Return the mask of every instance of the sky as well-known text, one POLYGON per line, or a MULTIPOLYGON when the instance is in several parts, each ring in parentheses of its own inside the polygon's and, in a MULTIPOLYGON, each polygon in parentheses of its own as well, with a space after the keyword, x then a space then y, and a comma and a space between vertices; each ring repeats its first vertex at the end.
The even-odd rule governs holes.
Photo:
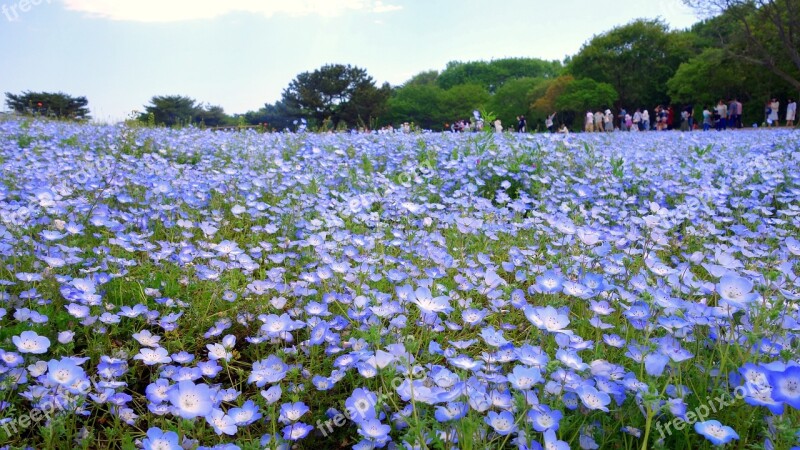
POLYGON ((135 110, 142 110, 154 95, 184 95, 210 105, 221 105, 228 114, 242 113, 279 100, 283 90, 296 75, 332 63, 350 64, 365 68, 378 84, 386 82, 396 86, 424 70, 443 70, 449 61, 489 60, 510 57, 535 57, 557 61, 576 53, 593 36, 639 18, 661 18, 673 28, 687 28, 699 19, 679 0, 615 0, 608 2, 584 0, 284 0, 0 0, 0 92, 19 93, 23 91, 57 91, 88 98, 93 119, 111 123, 125 118, 135 110))

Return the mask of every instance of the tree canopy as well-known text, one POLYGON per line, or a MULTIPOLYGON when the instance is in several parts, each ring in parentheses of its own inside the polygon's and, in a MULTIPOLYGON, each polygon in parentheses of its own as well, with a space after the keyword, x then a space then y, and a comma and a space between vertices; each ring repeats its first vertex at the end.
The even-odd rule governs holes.
POLYGON ((717 17, 716 24, 725 23, 732 32, 716 34, 717 45, 739 60, 765 68, 790 85, 796 90, 800 90, 800 7, 795 0, 684 0, 685 3, 696 8, 699 12, 717 17))
POLYGON ((596 81, 610 84, 618 92, 620 104, 630 108, 637 107, 650 107, 669 101, 666 84, 681 64, 689 59, 695 53, 693 36, 685 33, 670 31, 666 24, 659 20, 638 20, 592 38, 571 60, 567 69, 575 78, 590 78, 596 81))
POLYGON ((88 100, 84 97, 75 97, 59 92, 58 93, 26 91, 20 94, 5 93, 6 99, 6 105, 13 111, 19 114, 30 115, 37 115, 58 118, 81 120, 90 118, 88 106, 88 100))
POLYGON ((380 88, 376 87, 375 82, 365 69, 349 65, 336 64, 324 66, 312 72, 303 72, 296 77, 283 92, 282 100, 286 107, 312 119, 318 124, 330 119, 335 127, 341 122, 351 126, 368 123, 385 111, 385 103, 392 91, 387 83, 380 88))

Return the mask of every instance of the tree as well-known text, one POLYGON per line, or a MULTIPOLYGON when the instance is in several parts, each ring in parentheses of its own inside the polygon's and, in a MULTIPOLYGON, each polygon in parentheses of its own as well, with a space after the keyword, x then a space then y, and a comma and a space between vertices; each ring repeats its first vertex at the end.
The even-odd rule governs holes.
POLYGON ((491 92, 493 92, 509 80, 520 78, 554 78, 560 74, 562 70, 561 62, 555 61, 549 61, 533 58, 507 58, 487 62, 485 61, 463 62, 455 61, 448 63, 446 68, 437 78, 437 84, 444 89, 449 89, 461 84, 476 84, 491 92))
POLYGON ((435 85, 439 76, 439 72, 435 70, 431 70, 429 71, 424 71, 414 76, 409 80, 402 86, 419 85, 435 85))
POLYGON ((249 111, 242 116, 247 124, 254 125, 264 125, 270 129, 279 130, 294 129, 294 121, 300 118, 299 112, 295 111, 290 111, 282 101, 278 101, 273 104, 267 103, 260 109, 256 111, 249 111))
POLYGON ((445 92, 437 86, 428 84, 407 84, 396 90, 388 102, 387 122, 395 125, 405 122, 413 122, 424 129, 438 130, 442 129, 445 122, 450 120, 443 111, 442 99, 445 92))
POLYGON ((538 85, 546 83, 546 80, 541 78, 520 78, 508 81, 500 87, 487 103, 486 109, 494 113, 496 117, 500 118, 503 123, 513 123, 516 116, 523 115, 528 119, 528 123, 531 124, 539 118, 531 114, 531 106, 535 99, 530 94, 538 85))
POLYGON ((221 106, 206 105, 198 108, 195 118, 195 121, 209 127, 216 127, 224 125, 228 125, 232 123, 231 118, 226 114, 221 106))
POLYGON ((445 115, 447 121, 451 121, 461 119, 470 119, 473 115, 473 111, 483 109, 488 102, 490 96, 486 89, 481 86, 474 84, 466 84, 464 85, 459 85, 445 91, 444 92, 441 99, 442 111, 445 115))
MULTIPOLYGON (((566 89, 575 79, 570 75, 563 75, 553 80, 548 82, 544 85, 538 86, 532 90, 531 96, 536 99, 530 107, 536 113, 542 116, 548 116, 557 111, 557 102, 560 96, 564 93, 566 89), (541 90, 546 84, 546 88, 544 92, 536 92, 541 90)), ((560 121, 570 126, 574 120, 575 114, 573 111, 559 112, 560 121)))
POLYGON ((736 32, 728 34, 718 34, 718 40, 720 46, 739 59, 749 63, 766 68, 796 89, 800 91, 800 6, 796 0, 684 0, 685 3, 704 13, 719 14, 723 17, 731 19, 738 24, 736 32))
POLYGON ((681 65, 673 77, 667 82, 668 92, 673 102, 680 103, 694 103, 710 107, 716 104, 719 99, 729 99, 737 96, 741 100, 746 100, 743 96, 747 90, 745 74, 738 65, 730 64, 730 59, 722 49, 710 48, 681 65))
POLYGON ((145 106, 145 111, 139 119, 145 121, 151 113, 154 116, 156 124, 170 126, 191 124, 196 122, 199 114, 200 107, 194 99, 185 96, 173 95, 168 96, 156 96, 152 97, 150 104, 145 106))
POLYGON ((638 20, 595 37, 582 47, 578 54, 571 59, 567 71, 577 78, 588 78, 612 85, 619 95, 619 103, 629 108, 636 107, 650 107, 668 100, 666 83, 680 65, 696 53, 694 37, 690 33, 670 31, 666 24, 659 20, 638 20))
POLYGON ((18 95, 6 92, 6 105, 12 110, 19 114, 32 115, 39 115, 51 117, 79 120, 89 119, 88 100, 84 97, 73 97, 62 92, 55 93, 26 91, 18 95))
POLYGON ((318 124, 329 118, 336 128, 341 121, 351 126, 359 122, 368 123, 382 112, 390 92, 387 84, 377 89, 373 80, 364 69, 348 65, 335 64, 337 65, 326 65, 312 72, 305 72, 298 75, 283 92, 282 100, 286 107, 312 119, 318 124))
POLYGON ((607 83, 599 83, 593 79, 583 78, 585 79, 574 80, 566 86, 563 92, 556 101, 555 104, 557 110, 581 113, 591 110, 610 108, 619 97, 613 86, 607 83))

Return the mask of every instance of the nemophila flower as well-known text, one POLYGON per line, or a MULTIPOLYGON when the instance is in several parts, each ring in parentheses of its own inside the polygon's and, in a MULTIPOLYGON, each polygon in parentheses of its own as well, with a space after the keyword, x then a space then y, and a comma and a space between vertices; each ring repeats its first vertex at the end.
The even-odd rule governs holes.
POLYGON ((509 343, 505 338, 502 330, 497 330, 491 326, 482 330, 480 334, 486 344, 493 347, 500 347, 505 345, 509 343))
POLYGON ((610 404, 610 399, 609 395, 603 392, 599 391, 594 387, 586 384, 583 384, 574 391, 579 397, 584 406, 593 410, 600 410, 608 412, 607 406, 610 404))
POLYGON ((196 384, 190 381, 182 381, 175 386, 169 391, 168 396, 169 401, 175 408, 175 413, 185 419, 192 419, 209 415, 213 407, 212 398, 214 394, 206 384, 196 384))
POLYGON ((563 418, 563 413, 559 410, 553 410, 546 405, 536 405, 528 411, 528 417, 534 430, 538 432, 543 432, 549 430, 557 431, 559 428, 561 419, 563 418))
POLYGON ((141 348, 139 353, 133 357, 133 359, 140 360, 146 365, 167 364, 173 362, 167 350, 161 347, 153 349, 147 348, 141 348))
POLYGON ((309 408, 302 402, 297 402, 295 403, 285 403, 281 405, 280 410, 279 421, 282 423, 287 424, 295 422, 299 420, 305 413, 309 412, 309 408))
POLYGON ((354 390, 352 395, 346 399, 345 406, 349 411, 351 420, 358 423, 377 417, 375 409, 377 405, 378 400, 376 395, 367 389, 358 388, 354 390))
POLYGON ((158 347, 162 337, 152 334, 149 330, 145 329, 141 331, 132 335, 132 337, 136 340, 142 345, 149 347, 158 347))
POLYGON ((265 399, 268 404, 272 404, 276 402, 280 399, 282 392, 280 385, 275 385, 266 390, 262 390, 260 393, 265 399))
POLYGON ((514 367, 511 373, 507 376, 508 380, 515 389, 524 390, 531 389, 535 384, 539 383, 543 380, 539 369, 535 368, 530 368, 518 365, 514 367))
POLYGON ((645 370, 648 375, 657 377, 662 375, 665 368, 669 361, 669 357, 659 352, 653 352, 646 355, 644 359, 645 370))
POLYGON ((208 350, 208 358, 211 360, 221 360, 230 361, 233 355, 224 345, 217 343, 212 344, 207 344, 206 347, 208 350))
POLYGON ((434 297, 429 289, 425 287, 420 287, 415 290, 414 297, 411 301, 419 308, 422 313, 427 314, 449 313, 452 309, 447 296, 442 296, 434 297))
POLYGON ((247 400, 241 407, 233 408, 228 411, 228 415, 233 419, 237 426, 247 426, 259 420, 262 416, 257 405, 251 400, 247 400))
POLYGON ((223 368, 214 360, 205 361, 197 363, 197 366, 200 370, 203 376, 209 378, 214 378, 221 372, 223 368))
POLYGON ((8 352, 4 350, 0 349, 0 360, 8 367, 16 367, 24 362, 24 358, 17 353, 13 352, 8 352))
POLYGON ((563 277, 553 270, 549 270, 536 277, 536 281, 535 288, 540 292, 548 294, 554 294, 560 292, 564 281, 563 277))
POLYGON ((235 420, 221 410, 214 408, 210 414, 205 416, 206 422, 211 425, 214 431, 218 435, 226 434, 229 435, 234 435, 237 431, 235 420))
POLYGON ((730 305, 739 309, 746 309, 747 305, 760 297, 758 293, 752 292, 753 284, 749 279, 735 275, 729 274, 722 277, 717 285, 717 291, 721 298, 720 305, 730 305))
POLYGON ((524 310, 525 315, 528 320, 539 329, 545 330, 551 332, 568 332, 565 328, 570 322, 568 315, 561 313, 551 306, 541 307, 526 306, 524 310))
POLYGON ((20 353, 41 354, 46 353, 50 346, 50 340, 44 336, 39 336, 35 331, 24 331, 18 336, 12 336, 12 341, 20 353))
POLYGON ((65 387, 69 387, 74 385, 81 380, 85 380, 86 376, 84 369, 75 363, 77 362, 70 358, 63 358, 59 361, 51 360, 47 363, 48 371, 48 380, 57 385, 65 387))
POLYGON ((157 427, 153 427, 148 430, 145 438, 142 442, 143 450, 181 450, 184 448, 180 445, 178 434, 172 431, 163 431, 157 427))
POLYGON ((386 438, 391 430, 390 426, 382 424, 378 419, 372 418, 363 421, 359 423, 358 433, 367 439, 378 441, 386 438))
POLYGON ((777 401, 784 402, 796 409, 800 409, 800 366, 790 366, 781 371, 768 371, 769 383, 772 389, 772 398, 777 401))
POLYGON ((515 419, 512 413, 508 411, 503 411, 499 413, 491 410, 484 419, 487 424, 497 433, 502 436, 509 434, 517 430, 517 427, 515 419))
POLYGON ((167 379, 159 378, 155 382, 151 383, 147 386, 145 390, 146 398, 151 402, 157 404, 161 403, 168 400, 168 395, 169 391, 172 386, 167 379))
POLYGON ((468 411, 468 408, 466 404, 462 402, 449 402, 443 406, 437 406, 434 413, 435 419, 440 422, 445 422, 462 419, 468 411))
POLYGON ((290 441, 296 441, 305 438, 314 428, 311 426, 301 422, 297 422, 287 426, 282 429, 284 439, 290 441))
POLYGON ((556 358, 560 361, 566 366, 576 371, 581 371, 585 370, 589 367, 588 364, 584 363, 581 357, 573 350, 569 350, 559 349, 556 354, 556 358))
POLYGON ((714 445, 718 446, 726 444, 734 439, 738 440, 739 436, 732 427, 722 425, 718 420, 710 420, 702 422, 695 422, 694 427, 695 431, 702 435, 714 445))
POLYGON ((489 312, 485 310, 479 310, 472 308, 468 308, 462 312, 462 319, 464 323, 471 326, 475 326, 480 324, 484 319, 489 312))
POLYGON ((248 383, 255 383, 257 387, 262 387, 268 383, 274 383, 278 382, 284 378, 289 367, 278 357, 274 355, 270 355, 267 359, 260 361, 254 362, 252 371, 248 379, 248 383))

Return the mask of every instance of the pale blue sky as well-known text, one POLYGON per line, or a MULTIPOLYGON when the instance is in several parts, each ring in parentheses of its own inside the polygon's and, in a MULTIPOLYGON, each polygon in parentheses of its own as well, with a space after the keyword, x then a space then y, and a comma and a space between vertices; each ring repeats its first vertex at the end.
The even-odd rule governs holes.
POLYGON ((578 51, 583 43, 595 35, 637 18, 662 18, 675 29, 688 27, 698 19, 678 0, 616 0, 603 2, 582 0, 461 0, 295 0, 0 0, 0 56, 0 92, 59 91, 88 97, 94 118, 106 121, 122 119, 133 109, 142 109, 153 95, 179 94, 224 107, 227 113, 246 112, 279 99, 283 89, 300 72, 313 70, 327 63, 347 63, 366 68, 378 83, 400 84, 422 70, 442 70, 448 61, 485 60, 506 57, 536 57, 559 60, 578 51))

